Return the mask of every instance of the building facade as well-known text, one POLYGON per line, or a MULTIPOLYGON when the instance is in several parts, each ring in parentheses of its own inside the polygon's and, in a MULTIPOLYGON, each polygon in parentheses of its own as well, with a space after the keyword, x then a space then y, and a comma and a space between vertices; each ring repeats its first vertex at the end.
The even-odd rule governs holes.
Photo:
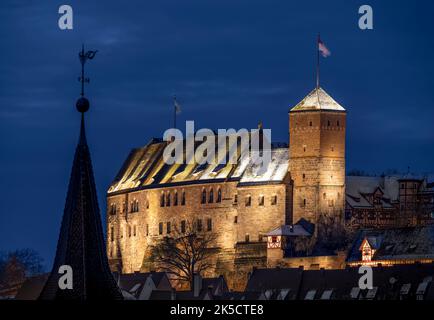
POLYGON ((150 247, 158 239, 173 234, 174 227, 182 231, 189 225, 193 225, 201 232, 211 232, 216 235, 215 246, 220 251, 214 262, 215 269, 210 273, 227 275, 230 288, 235 286, 230 280, 234 274, 247 274, 253 266, 266 266, 267 233, 283 225, 290 225, 303 218, 315 224, 319 212, 332 212, 343 217, 345 193, 345 110, 321 88, 316 88, 289 112, 290 145, 282 144, 272 144, 271 161, 264 172, 259 172, 249 152, 240 154, 236 164, 165 164, 162 154, 168 142, 155 139, 142 148, 133 149, 107 192, 107 251, 112 270, 125 272, 148 271, 153 265, 146 263, 150 247))

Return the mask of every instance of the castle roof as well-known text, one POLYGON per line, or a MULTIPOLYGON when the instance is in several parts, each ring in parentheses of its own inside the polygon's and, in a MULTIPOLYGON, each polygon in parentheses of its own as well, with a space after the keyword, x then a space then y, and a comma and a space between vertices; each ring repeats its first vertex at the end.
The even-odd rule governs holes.
POLYGON ((300 111, 312 111, 318 110, 341 111, 345 111, 345 109, 332 98, 325 90, 319 87, 313 90, 300 102, 294 107, 289 112, 300 111))
MULTIPOLYGON (((241 184, 253 184, 276 183, 282 182, 288 171, 288 149, 286 145, 278 144, 272 144, 271 153, 271 160, 265 170, 261 170, 261 165, 256 165, 250 152, 241 152, 235 164, 228 163, 224 164, 214 163, 199 164, 196 162, 189 164, 184 162, 183 164, 166 164, 163 157, 164 148, 167 146, 167 142, 154 139, 144 146, 144 147, 133 149, 125 161, 121 169, 109 188, 108 193, 121 192, 127 190, 139 188, 152 188, 178 184, 210 183, 220 181, 237 181, 241 184)), ((225 159, 228 159, 229 151, 235 146, 229 145, 226 151, 225 159)), ((201 143, 197 143, 195 147, 198 148, 201 143)), ((236 139, 232 143, 237 144, 236 139)))
POLYGON ((67 300, 72 299, 79 300, 88 299, 92 300, 103 299, 122 299, 120 291, 109 269, 104 238, 103 234, 90 154, 85 135, 84 116, 82 112, 80 136, 78 144, 76 148, 63 216, 60 231, 55 258, 52 270, 39 298, 45 300, 52 300, 56 299, 67 300), (59 279, 62 275, 59 271, 59 266, 68 265, 73 269, 73 288, 64 290, 59 289, 59 279))

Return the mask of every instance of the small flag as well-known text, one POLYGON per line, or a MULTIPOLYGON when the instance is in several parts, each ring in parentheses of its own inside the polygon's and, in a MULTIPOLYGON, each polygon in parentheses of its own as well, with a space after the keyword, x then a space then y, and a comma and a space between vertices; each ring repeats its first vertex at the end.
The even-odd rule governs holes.
POLYGON ((174 101, 174 105, 176 114, 182 113, 181 112, 181 107, 177 101, 175 97, 174 101))
POLYGON ((323 57, 327 57, 331 55, 331 52, 329 50, 321 40, 322 39, 318 38, 318 49, 321 53, 323 57))

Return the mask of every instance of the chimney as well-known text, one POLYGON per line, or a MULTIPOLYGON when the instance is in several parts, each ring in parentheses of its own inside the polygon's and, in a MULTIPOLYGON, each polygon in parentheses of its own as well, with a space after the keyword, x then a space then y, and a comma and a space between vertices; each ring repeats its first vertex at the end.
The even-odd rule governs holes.
POLYGON ((195 273, 193 276, 193 293, 194 297, 198 297, 199 296, 202 289, 202 278, 200 275, 195 273))

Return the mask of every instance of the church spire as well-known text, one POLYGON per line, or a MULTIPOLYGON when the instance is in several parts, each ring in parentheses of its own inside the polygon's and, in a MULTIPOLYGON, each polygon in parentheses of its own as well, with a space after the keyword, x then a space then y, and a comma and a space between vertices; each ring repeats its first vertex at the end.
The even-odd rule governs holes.
POLYGON ((69 184, 53 268, 39 298, 44 299, 123 299, 120 291, 110 271, 106 254, 106 248, 104 239, 90 154, 86 139, 85 130, 84 114, 89 108, 89 101, 84 96, 84 62, 90 51, 84 54, 84 47, 79 57, 82 64, 82 76, 81 80, 82 86, 81 96, 76 103, 77 110, 81 113, 81 125, 79 139, 76 149, 69 184), (64 265, 70 266, 72 270, 72 289, 59 289, 59 281, 63 273, 59 273, 59 268, 64 265))

